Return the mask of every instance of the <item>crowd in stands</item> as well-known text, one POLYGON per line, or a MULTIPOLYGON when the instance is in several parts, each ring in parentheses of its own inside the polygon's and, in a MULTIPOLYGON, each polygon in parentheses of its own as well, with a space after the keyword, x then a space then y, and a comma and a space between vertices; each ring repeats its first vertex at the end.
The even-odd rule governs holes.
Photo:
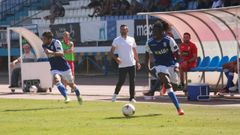
POLYGON ((95 9, 93 14, 89 15, 91 17, 96 16, 117 15, 115 16, 122 15, 134 15, 139 12, 154 12, 167 11, 188 10, 200 9, 217 8, 222 7, 239 5, 240 1, 238 0, 91 0, 91 2, 85 7, 81 7, 84 8, 93 8, 95 9))

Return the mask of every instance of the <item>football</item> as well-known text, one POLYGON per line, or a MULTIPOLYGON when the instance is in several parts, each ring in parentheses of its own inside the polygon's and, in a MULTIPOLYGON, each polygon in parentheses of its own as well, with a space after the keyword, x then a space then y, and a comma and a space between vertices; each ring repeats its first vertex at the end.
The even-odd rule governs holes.
POLYGON ((122 112, 125 117, 129 117, 134 115, 135 113, 135 107, 131 104, 125 104, 122 108, 122 112))

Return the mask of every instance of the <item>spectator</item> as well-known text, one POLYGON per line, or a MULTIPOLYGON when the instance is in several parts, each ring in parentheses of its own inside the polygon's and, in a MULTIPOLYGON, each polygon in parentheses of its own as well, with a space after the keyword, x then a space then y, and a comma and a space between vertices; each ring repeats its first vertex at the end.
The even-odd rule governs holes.
POLYGON ((102 5, 103 1, 99 0, 91 0, 91 1, 85 8, 84 6, 80 8, 86 9, 87 8, 93 8, 94 10, 94 12, 90 15, 91 14, 87 15, 90 17, 99 16, 101 14, 103 7, 102 9, 102 5))
POLYGON ((23 47, 23 53, 22 57, 20 57, 13 61, 10 65, 13 70, 12 69, 11 79, 11 83, 9 87, 10 88, 19 87, 18 82, 20 78, 21 74, 21 67, 20 63, 21 61, 24 62, 31 62, 35 60, 35 55, 31 52, 30 47, 28 44, 24 44, 23 47))
POLYGON ((126 15, 130 13, 130 3, 126 0, 121 0, 120 3, 120 8, 119 6, 120 10, 120 13, 118 14, 122 15, 126 15))
POLYGON ((183 42, 184 43, 180 44, 180 60, 181 58, 180 63, 180 82, 182 87, 184 87, 185 83, 184 85, 184 73, 188 71, 192 68, 196 67, 197 61, 197 48, 195 44, 190 41, 191 37, 191 36, 188 32, 184 33, 183 38, 183 42))
POLYGON ((187 4, 187 9, 189 10, 193 10, 197 9, 198 5, 198 1, 200 0, 185 0, 186 6, 187 4))
POLYGON ((119 0, 112 0, 111 3, 111 10, 110 15, 116 15, 116 16, 120 14, 120 9, 121 1, 119 0))
POLYGON ((223 0, 213 0, 212 8, 217 8, 224 7, 224 3, 223 0))
POLYGON ((185 0, 171 0, 172 8, 172 10, 177 10, 175 11, 179 10, 183 10, 186 9, 186 5, 184 1, 185 0))
POLYGON ((50 15, 45 16, 44 19, 46 20, 50 20, 50 24, 54 24, 56 18, 59 17, 64 17, 65 15, 65 10, 64 8, 59 0, 54 0, 51 2, 50 15))
POLYGON ((111 0, 103 0, 102 7, 102 11, 100 15, 100 16, 109 15, 110 15, 111 9, 111 0))
MULTIPOLYGON (((229 0, 231 2, 231 6, 236 6, 240 5, 240 1, 238 0, 229 0)), ((228 1, 228 0, 224 0, 227 1, 228 1)))
POLYGON ((160 11, 168 11, 170 7, 171 3, 171 1, 169 0, 160 0, 159 3, 159 7, 160 11))
POLYGON ((138 14, 136 13, 140 12, 144 11, 144 6, 136 0, 132 0, 131 3, 130 9, 130 13, 128 14, 138 14))
POLYGON ((231 91, 231 92, 236 90, 237 89, 236 85, 235 87, 233 81, 234 77, 234 73, 237 73, 237 59, 236 61, 230 62, 227 63, 222 66, 223 67, 223 71, 224 73, 227 78, 227 82, 226 87, 218 91, 221 93, 227 93, 231 91))
POLYGON ((198 1, 198 5, 197 9, 206 9, 211 7, 212 3, 212 1, 210 0, 200 0, 198 1))

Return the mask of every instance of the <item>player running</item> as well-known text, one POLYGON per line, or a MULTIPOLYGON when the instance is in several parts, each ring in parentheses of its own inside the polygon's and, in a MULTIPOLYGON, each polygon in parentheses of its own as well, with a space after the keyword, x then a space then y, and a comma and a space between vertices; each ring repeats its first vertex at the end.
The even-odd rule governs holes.
POLYGON ((58 89, 65 99, 65 103, 68 103, 70 100, 66 92, 66 88, 65 87, 62 83, 61 81, 61 77, 65 80, 66 80, 69 86, 74 90, 78 100, 79 104, 82 104, 82 98, 79 91, 74 82, 73 76, 72 75, 71 70, 68 63, 67 63, 63 57, 64 57, 64 55, 61 43, 59 40, 53 39, 53 35, 52 32, 44 32, 42 36, 43 45, 42 46, 44 50, 44 51, 48 57, 49 62, 51 67, 51 72, 53 76, 53 80, 58 89))
POLYGON ((159 21, 158 21, 154 24, 153 31, 153 38, 151 38, 148 42, 147 40, 145 59, 145 64, 147 68, 148 71, 153 75, 159 78, 164 85, 170 98, 174 104, 177 110, 179 115, 184 115, 184 111, 181 109, 177 98, 173 90, 172 86, 170 82, 170 78, 174 78, 173 76, 177 75, 176 71, 174 70, 177 70, 176 66, 176 59, 174 58, 174 54, 178 59, 178 51, 179 49, 174 39, 169 36, 165 36, 163 24, 159 21), (152 52, 155 61, 154 63, 155 65, 151 70, 148 64, 150 60, 150 52, 152 52))

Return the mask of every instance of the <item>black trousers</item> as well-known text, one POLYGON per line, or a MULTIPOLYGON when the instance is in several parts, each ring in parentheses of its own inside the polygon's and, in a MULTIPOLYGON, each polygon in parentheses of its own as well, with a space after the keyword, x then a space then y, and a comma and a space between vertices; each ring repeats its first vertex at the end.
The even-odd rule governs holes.
POLYGON ((117 94, 118 95, 120 91, 122 86, 124 83, 126 79, 127 73, 129 76, 129 90, 130 96, 129 100, 131 101, 135 96, 135 82, 136 70, 135 66, 133 66, 129 67, 119 68, 119 75, 118 82, 117 82, 114 94, 117 94))
POLYGON ((18 81, 20 80, 21 76, 21 68, 17 68, 13 69, 11 76, 11 84, 10 85, 14 87, 17 87, 18 85, 18 81))

